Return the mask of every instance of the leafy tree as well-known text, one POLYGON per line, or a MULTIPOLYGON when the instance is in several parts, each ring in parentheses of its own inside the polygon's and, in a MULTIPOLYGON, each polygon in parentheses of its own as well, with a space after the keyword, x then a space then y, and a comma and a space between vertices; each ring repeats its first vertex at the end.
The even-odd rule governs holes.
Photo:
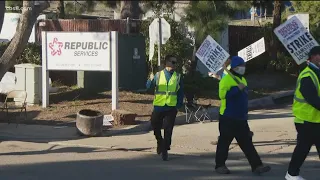
POLYGON ((21 15, 20 20, 17 26, 17 30, 9 45, 6 49, 4 53, 2 55, 0 59, 0 80, 8 70, 9 69, 14 65, 16 60, 20 55, 23 51, 25 47, 28 42, 28 40, 32 31, 33 26, 41 12, 49 7, 49 5, 48 1, 41 1, 40 5, 36 5, 35 6, 34 1, 23 1, 23 7, 21 15))
POLYGON ((16 8, 15 10, 7 9, 6 8, 6 12, 21 13, 22 11, 21 12, 21 8, 23 5, 23 1, 19 0, 17 1, 7 0, 6 2, 5 0, 5 5, 8 7, 16 8))
POLYGON ((60 7, 62 7, 61 5, 64 5, 64 9, 65 11, 64 13, 70 16, 71 15, 76 16, 81 14, 87 11, 89 11, 93 8, 94 4, 94 2, 92 1, 86 1, 81 3, 77 1, 66 1, 62 4, 60 3, 60 7))
POLYGON ((240 12, 242 15, 247 13, 248 11, 252 6, 252 1, 227 1, 227 2, 231 8, 232 8, 234 12, 240 12))
MULTIPOLYGON (((179 22, 177 22, 170 18, 165 16, 164 18, 167 20, 171 27, 171 36, 169 40, 168 40, 166 44, 161 46, 161 59, 164 59, 165 55, 170 54, 171 54, 177 57, 178 63, 178 69, 181 71, 183 64, 184 64, 189 60, 190 60, 192 53, 192 43, 191 39, 187 38, 187 32, 185 32, 183 28, 184 28, 183 24, 179 22)), ((153 20, 155 18, 150 18, 142 22, 142 24, 141 33, 146 37, 145 42, 146 40, 146 49, 147 55, 148 57, 149 56, 148 51, 149 53, 149 26, 153 20)), ((159 48, 155 47, 154 56, 153 55, 151 66, 149 70, 153 72, 153 69, 156 69, 158 60, 157 53, 158 53, 158 49, 159 48)), ((150 59, 147 57, 147 61, 148 60, 150 59)))
POLYGON ((142 1, 104 1, 102 2, 106 7, 110 7, 114 9, 115 9, 115 11, 120 13, 120 19, 125 19, 128 17, 132 19, 140 19, 141 15, 143 12, 141 7, 140 6, 140 2, 142 1))
POLYGON ((129 17, 129 18, 134 19, 140 19, 140 18, 142 11, 139 5, 139 1, 120 1, 120 19, 125 19, 129 17))
MULTIPOLYGON (((214 39, 218 39, 221 33, 228 25, 231 16, 233 16, 236 11, 235 7, 239 7, 237 6, 237 2, 233 1, 191 1, 188 7, 185 9, 186 15, 185 19, 188 25, 194 28, 195 34, 195 43, 193 51, 193 60, 189 71, 192 75, 196 71, 197 60, 195 57, 196 50, 200 45, 207 35, 211 35, 214 39)), ((243 5, 246 4, 240 1, 238 1, 243 5)))
POLYGON ((172 14, 176 8, 174 7, 175 1, 143 1, 142 4, 143 11, 146 12, 147 10, 151 10, 156 16, 160 16, 162 13, 165 14, 172 14))
POLYGON ((204 39, 207 35, 211 35, 216 40, 219 36, 220 32, 224 30, 227 26, 230 18, 230 14, 234 14, 234 11, 229 4, 225 1, 192 1, 186 9, 186 21, 191 27, 195 29, 195 33, 196 45, 199 45, 204 39))

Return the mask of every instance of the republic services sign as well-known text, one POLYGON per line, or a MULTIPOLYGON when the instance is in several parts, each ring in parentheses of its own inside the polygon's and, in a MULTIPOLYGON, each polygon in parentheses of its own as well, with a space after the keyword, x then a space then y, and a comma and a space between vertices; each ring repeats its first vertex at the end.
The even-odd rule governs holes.
POLYGON ((93 32, 47 32, 46 47, 47 45, 47 66, 48 70, 72 70, 95 71, 111 71, 111 43, 110 32, 103 32, 99 33, 93 32))

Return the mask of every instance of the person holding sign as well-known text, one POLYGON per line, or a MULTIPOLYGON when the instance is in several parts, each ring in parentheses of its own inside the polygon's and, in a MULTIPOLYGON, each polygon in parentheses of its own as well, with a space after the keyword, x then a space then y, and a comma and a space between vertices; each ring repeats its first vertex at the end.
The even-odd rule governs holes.
POLYGON ((177 110, 183 106, 183 96, 184 98, 183 89, 183 83, 180 75, 175 70, 177 62, 176 58, 170 54, 165 57, 165 67, 161 72, 157 72, 155 76, 151 75, 150 79, 147 82, 147 88, 155 87, 155 97, 153 102, 154 108, 151 118, 151 124, 153 128, 154 134, 157 141, 157 154, 162 154, 162 159, 167 162, 168 158, 168 150, 170 150, 171 141, 173 129, 175 123, 175 119, 177 114, 177 110), (164 139, 162 138, 161 131, 163 124, 164 117, 166 119, 164 129, 164 139))
POLYGON ((250 130, 247 120, 248 120, 248 89, 246 79, 244 78, 245 68, 245 62, 242 58, 238 56, 231 57, 231 67, 230 74, 225 75, 221 80, 219 84, 219 96, 221 100, 220 112, 219 121, 219 127, 220 137, 218 141, 216 153, 216 165, 215 169, 217 173, 224 174, 229 174, 230 170, 226 167, 225 163, 227 159, 228 155, 229 147, 235 137, 240 147, 246 156, 252 168, 252 172, 260 174, 270 171, 272 169, 268 166, 264 166, 253 144, 251 136, 249 136, 250 130))
POLYGON ((292 155, 291 161, 289 165, 287 173, 285 177, 288 180, 305 180, 299 174, 300 168, 305 160, 313 144, 315 144, 320 158, 320 87, 320 46, 315 46, 310 50, 309 55, 308 65, 300 74, 297 81, 297 85, 294 96, 293 109, 293 113, 295 117, 294 121, 297 132, 297 144, 292 155))
MULTIPOLYGON (((219 70, 216 74, 211 72, 208 72, 208 76, 211 77, 215 78, 219 80, 221 80, 227 73, 224 69, 224 68, 221 68, 221 70, 219 70)), ((230 63, 231 59, 229 58, 228 58, 224 65, 224 67, 227 67, 228 70, 230 70, 230 63)))
MULTIPOLYGON (((208 73, 209 76, 217 79, 220 80, 226 75, 229 73, 225 70, 226 67, 229 71, 231 69, 230 62, 231 62, 231 58, 228 58, 224 65, 224 66, 220 71, 219 70, 217 74, 215 74, 211 72, 208 73)), ((250 130, 249 134, 252 138, 253 137, 254 133, 251 131, 250 130)), ((219 137, 218 138, 219 140, 219 137)))

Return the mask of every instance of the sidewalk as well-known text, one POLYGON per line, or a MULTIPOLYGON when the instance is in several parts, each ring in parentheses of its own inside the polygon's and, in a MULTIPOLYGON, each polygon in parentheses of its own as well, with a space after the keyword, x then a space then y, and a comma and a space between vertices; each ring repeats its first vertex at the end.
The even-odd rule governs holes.
MULTIPOLYGON (((0 124, 0 139, 7 141, 16 141, 39 142, 46 143, 58 147, 82 148, 86 152, 92 149, 104 149, 108 151, 99 162, 87 161, 81 162, 84 169, 89 167, 83 165, 90 163, 100 167, 103 160, 104 166, 109 166, 109 170, 123 172, 124 163, 130 163, 126 168, 131 174, 122 173, 116 177, 124 177, 129 178, 132 176, 139 177, 139 174, 134 174, 133 169, 137 170, 142 168, 144 171, 149 168, 147 174, 155 179, 160 179, 167 175, 171 175, 170 177, 178 179, 193 179, 189 177, 196 177, 202 179, 243 179, 247 180, 252 179, 279 180, 283 179, 295 145, 296 132, 294 127, 292 114, 290 105, 267 110, 258 110, 250 112, 250 127, 254 134, 253 140, 257 150, 265 164, 271 165, 272 171, 265 176, 257 177, 251 175, 249 165, 245 157, 235 142, 230 147, 230 152, 227 164, 234 174, 224 176, 220 175, 214 174, 213 170, 216 147, 215 143, 219 134, 217 122, 201 123, 175 126, 174 131, 173 140, 171 148, 169 152, 169 165, 162 162, 159 156, 155 155, 156 149, 156 142, 152 132, 146 131, 102 137, 83 138, 78 136, 74 127, 60 127, 28 125, 19 125, 17 129, 14 125, 0 124), (136 157, 138 155, 137 159, 118 159, 117 157, 124 156, 128 158, 136 157), (150 173, 155 171, 165 173, 158 177, 154 173, 150 173), (116 164, 110 164, 109 160, 116 164), (193 169, 188 172, 188 168, 193 169), (182 171, 187 174, 181 174, 182 171)), ((300 172, 309 180, 314 180, 318 179, 320 170, 319 159, 314 146, 311 151, 300 172)), ((47 170, 61 166, 57 165, 46 165, 47 170)), ((65 154, 65 158, 78 157, 74 155, 65 154)), ((55 156, 49 154, 45 156, 50 156, 53 162, 55 156)), ((89 159, 96 158, 92 155, 87 154, 89 159)), ((21 156, 21 158, 33 158, 28 156, 21 156)), ((43 164, 37 168, 45 167, 43 164)), ((74 162, 73 166, 78 167, 74 162)))
MULTIPOLYGON (((258 152, 270 154, 273 153, 278 153, 283 151, 292 152, 295 142, 296 133, 292 119, 291 111, 290 107, 287 107, 279 109, 261 110, 254 111, 250 113, 250 126, 255 135, 253 139, 257 146, 258 152)), ((171 153, 183 155, 184 154, 193 154, 210 153, 215 152, 216 142, 219 135, 217 122, 210 122, 206 123, 200 123, 176 126, 174 129, 173 143, 171 153)), ((81 139, 64 141, 56 141, 52 142, 50 144, 92 147, 101 148, 123 149, 130 150, 139 150, 155 152, 156 143, 152 131, 148 132, 144 131, 145 132, 140 132, 104 137, 98 137, 81 139)), ((238 153, 240 150, 236 144, 231 144, 230 150, 238 153)))
MULTIPOLYGON (((14 125, 0 124, 0 139, 6 140, 10 140, 38 142, 45 142, 52 144, 71 146, 90 147, 119 149, 155 152, 156 143, 152 131, 142 131, 122 134, 109 132, 103 137, 81 137, 77 135, 75 127, 62 127, 31 125, 19 125, 17 129, 14 125)), ((292 153, 295 144, 296 132, 292 121, 291 107, 287 106, 279 109, 259 110, 250 112, 250 128, 255 134, 253 139, 259 152, 269 154, 283 152, 292 153)), ((217 122, 209 122, 207 123, 198 123, 175 126, 171 153, 178 154, 191 154, 210 153, 215 152, 215 145, 219 134, 217 122)), ((235 143, 230 146, 231 151, 241 151, 235 143)))

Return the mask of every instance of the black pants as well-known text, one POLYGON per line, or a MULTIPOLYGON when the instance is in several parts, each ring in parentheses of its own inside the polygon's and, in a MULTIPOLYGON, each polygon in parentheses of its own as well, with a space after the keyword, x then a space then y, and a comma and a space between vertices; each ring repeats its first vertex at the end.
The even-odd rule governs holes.
POLYGON ((226 117, 222 116, 220 116, 219 121, 219 127, 220 137, 218 141, 216 153, 216 168, 218 168, 225 165, 226 159, 227 161, 228 156, 229 146, 235 137, 238 143, 238 144, 244 153, 250 164, 253 172, 258 166, 262 165, 262 162, 254 146, 252 141, 252 137, 250 135, 250 129, 247 121, 238 120, 230 119, 226 117))
POLYGON ((164 147, 169 148, 171 144, 171 141, 173 129, 174 126, 177 113, 177 109, 172 109, 172 110, 161 112, 159 112, 153 111, 151 118, 151 124, 153 128, 155 137, 157 140, 159 142, 163 140, 161 132, 161 130, 164 124, 164 147))
POLYGON ((315 144, 320 158, 320 124, 304 122, 304 124, 301 124, 295 123, 295 126, 298 134, 297 135, 297 144, 292 155, 291 161, 289 165, 288 172, 290 175, 294 176, 298 176, 300 171, 300 167, 301 167, 310 151, 311 147, 315 144))

